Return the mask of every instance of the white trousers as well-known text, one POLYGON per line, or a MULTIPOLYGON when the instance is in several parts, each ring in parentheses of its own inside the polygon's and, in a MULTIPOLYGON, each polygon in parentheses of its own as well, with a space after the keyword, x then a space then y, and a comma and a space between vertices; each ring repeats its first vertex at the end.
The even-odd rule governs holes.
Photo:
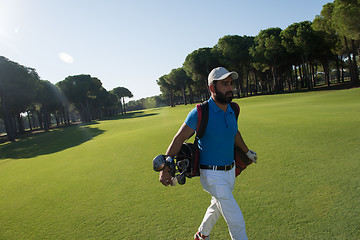
POLYGON ((248 239, 246 233, 245 226, 245 222, 240 208, 233 196, 232 192, 234 188, 235 180, 235 167, 229 171, 217 171, 204 169, 200 169, 200 181, 205 191, 212 195, 211 203, 206 212, 203 220, 198 230, 204 235, 209 235, 213 227, 221 215, 223 216, 228 226, 231 238, 234 240, 243 240, 248 239))

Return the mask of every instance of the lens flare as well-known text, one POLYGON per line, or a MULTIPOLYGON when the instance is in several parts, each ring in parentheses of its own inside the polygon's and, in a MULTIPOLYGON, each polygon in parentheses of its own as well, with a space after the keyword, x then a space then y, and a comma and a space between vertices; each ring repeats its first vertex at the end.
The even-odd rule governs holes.
POLYGON ((62 52, 59 54, 59 57, 63 62, 71 64, 74 62, 74 58, 70 55, 68 53, 62 52))

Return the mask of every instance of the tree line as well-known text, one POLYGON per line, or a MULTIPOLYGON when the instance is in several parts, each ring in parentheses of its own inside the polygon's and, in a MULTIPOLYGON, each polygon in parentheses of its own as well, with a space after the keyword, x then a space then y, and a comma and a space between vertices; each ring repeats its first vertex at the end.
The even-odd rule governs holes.
POLYGON ((34 129, 40 129, 49 130, 53 123, 58 126, 63 125, 68 125, 79 120, 83 122, 90 122, 93 120, 126 113, 125 102, 125 97, 133 97, 131 91, 123 87, 117 87, 108 92, 104 87, 98 78, 83 74, 81 75, 69 76, 55 85, 45 80, 41 80, 35 69, 24 66, 10 60, 0 55, 0 101, 1 105, 0 112, 0 117, 3 121, 8 139, 12 141, 18 136, 25 132, 25 124, 31 131, 34 129))
POLYGON ((358 61, 360 41, 360 2, 356 0, 335 0, 334 2, 324 5, 320 14, 312 21, 305 21, 293 24, 284 29, 276 27, 261 30, 257 36, 248 36, 228 35, 220 38, 214 47, 200 48, 187 55, 182 67, 174 69, 169 73, 162 76, 156 81, 160 88, 162 95, 167 101, 169 106, 173 106, 177 103, 187 104, 196 101, 202 101, 208 98, 207 75, 215 67, 222 66, 237 72, 240 76, 235 82, 235 89, 237 97, 246 96, 256 94, 281 93, 287 90, 292 91, 297 91, 304 88, 309 90, 322 83, 330 86, 332 75, 335 82, 342 83, 347 76, 354 83, 359 84, 359 76, 358 61))
MULTIPOLYGON (((257 36, 248 36, 228 35, 220 38, 214 47, 200 48, 187 55, 182 67, 176 68, 169 73, 162 76, 156 81, 160 88, 161 95, 128 102, 128 109, 133 110, 163 106, 167 105, 172 106, 202 101, 208 98, 207 75, 214 67, 222 66, 238 72, 240 78, 235 81, 235 89, 237 97, 241 97, 255 94, 280 93, 287 90, 296 91, 303 89, 312 89, 321 82, 330 85, 331 76, 338 83, 344 82, 346 76, 351 82, 359 84, 359 76, 358 61, 360 41, 360 23, 358 19, 360 12, 360 3, 356 0, 337 0, 324 6, 320 14, 312 22, 306 21, 292 24, 285 29, 275 28, 262 29, 257 36)), ((72 122, 80 120, 86 122, 104 117, 111 117, 117 114, 126 114, 124 97, 132 97, 132 93, 124 87, 117 87, 108 92, 103 86, 99 79, 86 74, 70 76, 54 85, 48 81, 40 79, 35 69, 23 66, 4 57, 0 57, 0 118, 4 123, 7 135, 10 140, 14 140, 17 135, 24 133, 25 126, 31 130, 38 128, 48 130, 52 124, 61 125, 68 125, 72 122)))

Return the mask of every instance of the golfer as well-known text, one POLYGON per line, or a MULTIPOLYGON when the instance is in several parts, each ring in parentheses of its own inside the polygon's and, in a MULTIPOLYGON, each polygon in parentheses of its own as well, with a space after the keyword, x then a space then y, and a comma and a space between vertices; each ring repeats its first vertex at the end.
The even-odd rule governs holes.
MULTIPOLYGON (((237 240, 248 239, 246 234, 244 218, 240 209, 232 193, 235 182, 234 151, 234 143, 238 147, 254 162, 256 162, 257 156, 255 152, 249 150, 247 146, 243 140, 239 131, 234 111, 229 104, 232 100, 233 96, 233 80, 238 78, 237 72, 230 72, 221 66, 212 70, 208 76, 208 83, 211 96, 209 100, 209 116, 207 128, 203 136, 199 141, 200 159, 200 181, 204 190, 212 196, 211 203, 206 212, 202 222, 199 227, 197 232, 194 237, 195 240, 210 239, 209 235, 213 227, 222 214, 228 226, 231 238, 237 240)), ((195 107, 188 115, 186 119, 173 139, 167 150, 166 155, 174 156, 180 151, 183 142, 195 132, 197 125, 197 110, 195 107)), ((169 168, 165 167, 160 173, 159 178, 160 182, 166 186, 172 184, 169 168)))

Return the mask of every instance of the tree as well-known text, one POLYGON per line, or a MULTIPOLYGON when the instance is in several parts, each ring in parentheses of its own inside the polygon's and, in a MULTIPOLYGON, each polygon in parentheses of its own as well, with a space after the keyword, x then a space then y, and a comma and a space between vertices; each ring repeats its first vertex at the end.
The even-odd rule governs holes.
POLYGON ((295 88, 297 89, 298 85, 297 80, 297 69, 299 69, 299 74, 301 81, 301 86, 311 88, 316 85, 315 76, 315 67, 318 61, 322 64, 325 74, 325 79, 327 84, 330 85, 330 71, 329 64, 330 60, 335 59, 335 56, 331 50, 336 43, 336 38, 334 39, 323 31, 315 31, 313 25, 310 21, 306 21, 298 23, 294 23, 281 32, 282 42, 290 56, 289 61, 293 66, 295 74, 295 88))
MULTIPOLYGON (((299 23, 295 23, 289 26, 281 32, 282 45, 284 46, 288 54, 289 58, 289 63, 293 66, 290 68, 294 69, 295 75, 295 80, 293 84, 294 85, 296 90, 298 90, 298 85, 299 87, 298 81, 297 66, 299 66, 299 70, 300 70, 301 69, 300 65, 302 62, 301 54, 302 50, 296 43, 295 45, 294 39, 297 34, 297 31, 299 27, 299 23)), ((299 73, 301 80, 303 79, 303 75, 299 72, 299 73)))
POLYGON ((118 100, 118 98, 113 92, 109 91, 107 97, 106 103, 105 103, 107 115, 108 116, 110 117, 116 115, 116 107, 118 100))
POLYGON ((35 69, 30 68, 23 66, 4 57, 0 56, 0 92, 2 115, 3 115, 8 138, 11 141, 15 140, 16 132, 21 133, 24 131, 24 127, 20 113, 25 111, 32 103, 35 97, 37 85, 40 79, 35 69))
POLYGON ((95 99, 98 92, 102 86, 102 84, 100 80, 94 77, 87 75, 82 74, 82 75, 69 76, 64 80, 57 83, 57 85, 68 99, 69 101, 73 103, 79 111, 81 118, 83 122, 91 122, 92 119, 91 114, 90 103, 90 99, 95 99))
POLYGON ((210 48, 201 48, 194 51, 187 56, 183 64, 183 68, 188 76, 196 82, 199 82, 199 86, 201 86, 200 95, 204 94, 208 98, 209 96, 207 79, 208 75, 212 69, 221 65, 221 55, 216 49, 210 48))
POLYGON ((142 98, 138 100, 129 101, 127 105, 127 107, 128 109, 133 111, 135 110, 139 110, 151 108, 162 107, 166 106, 166 102, 164 102, 164 99, 160 96, 151 96, 153 97, 142 98))
MULTIPOLYGON (((176 68, 178 69, 173 69, 167 77, 165 77, 165 82, 166 80, 168 84, 172 86, 175 91, 179 91, 181 93, 183 100, 184 104, 187 105, 186 92, 186 88, 188 84, 191 80, 192 79, 188 76, 183 68, 176 68)), ((191 92, 191 87, 190 90, 191 92)))
POLYGON ((327 46, 332 53, 336 55, 335 59, 337 71, 338 82, 340 82, 340 64, 342 65, 342 56, 344 51, 341 45, 341 39, 337 33, 335 29, 331 20, 333 14, 334 6, 333 2, 328 4, 324 5, 320 15, 317 15, 313 21, 312 27, 317 33, 322 35, 323 40, 325 44, 321 43, 321 47, 327 46))
POLYGON ((360 23, 359 19, 360 13, 360 2, 357 0, 335 0, 334 3, 333 14, 332 18, 333 24, 336 30, 340 35, 345 36, 349 39, 354 40, 360 40, 360 23))
POLYGON ((270 29, 262 30, 255 38, 255 45, 250 49, 250 53, 254 60, 258 62, 266 65, 270 67, 272 75, 273 80, 272 87, 277 92, 283 92, 283 83, 281 77, 281 72, 279 71, 281 66, 286 60, 286 51, 281 42, 281 38, 280 34, 282 30, 279 28, 268 28, 270 29))
MULTIPOLYGON (((318 37, 312 27, 312 23, 309 21, 304 21, 299 23, 296 34, 294 37, 294 42, 297 47, 302 50, 300 55, 302 61, 303 77, 305 78, 303 87, 313 88, 310 80, 311 77, 314 83, 314 74, 310 74, 315 56, 316 51, 318 47, 319 40, 318 42, 318 37)), ((323 62, 324 66, 324 70, 329 77, 328 61, 323 62)), ((327 82, 329 79, 327 76, 327 82)))
POLYGON ((352 81, 358 83, 359 81, 359 73, 357 64, 356 57, 359 51, 360 29, 360 23, 359 19, 360 13, 360 1, 356 0, 335 0, 332 14, 331 21, 336 31, 339 35, 343 37, 346 48, 349 54, 350 69, 352 81), (349 46, 348 40, 352 44, 349 46))
POLYGON ((116 107, 117 99, 116 95, 114 94, 109 93, 105 88, 101 87, 97 92, 96 94, 96 98, 91 99, 90 101, 92 108, 92 118, 100 119, 104 116, 111 116, 115 115, 111 109, 116 107))
POLYGON ((214 48, 218 49, 223 56, 224 66, 235 71, 239 74, 239 78, 235 81, 236 89, 238 97, 240 97, 240 92, 242 91, 243 83, 243 77, 246 76, 246 88, 248 93, 249 85, 250 61, 251 57, 249 51, 250 47, 254 45, 254 37, 243 36, 233 35, 228 35, 219 39, 218 43, 216 44, 214 48))
POLYGON ((125 97, 131 98, 133 97, 133 93, 132 95, 131 91, 124 87, 117 87, 112 90, 113 93, 117 96, 120 103, 121 109, 122 114, 126 114, 125 99, 125 97))
POLYGON ((62 94, 58 88, 54 85, 48 81, 42 80, 40 80, 39 85, 37 92, 37 96, 35 101, 39 104, 40 107, 40 111, 38 115, 39 117, 39 122, 41 122, 46 132, 47 131, 48 131, 51 125, 51 113, 55 113, 53 114, 56 115, 60 112, 62 112, 64 105, 63 99, 64 99, 62 94))
POLYGON ((174 96, 174 86, 169 83, 170 82, 165 79, 169 76, 166 75, 163 75, 156 81, 160 88, 160 90, 165 97, 168 101, 170 106, 173 107, 175 107, 174 96))

